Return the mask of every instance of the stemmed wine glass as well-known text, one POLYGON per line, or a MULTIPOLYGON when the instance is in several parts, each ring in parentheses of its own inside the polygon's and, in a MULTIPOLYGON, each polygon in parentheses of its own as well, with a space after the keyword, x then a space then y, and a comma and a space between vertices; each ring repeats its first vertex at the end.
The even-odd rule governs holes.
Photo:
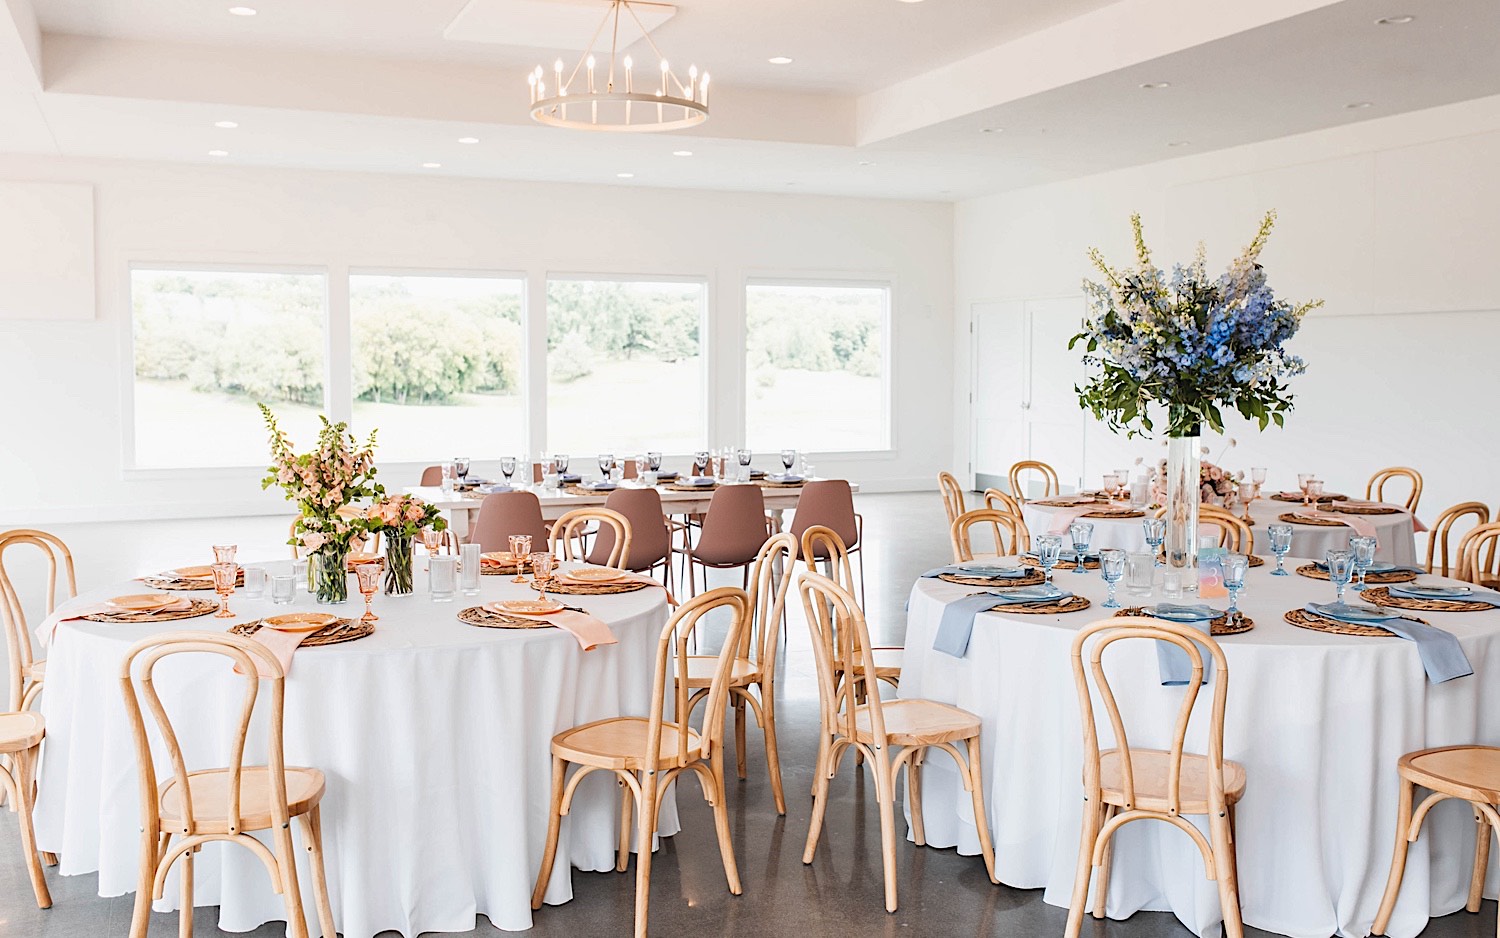
POLYGON ((570 458, 568 454, 554 454, 553 458, 557 471, 560 476, 568 473, 570 458))
POLYGON ((468 475, 470 470, 470 458, 465 455, 460 457, 455 457, 453 461, 460 484, 466 484, 468 475))
POLYGON ((237 552, 237 545, 214 545, 212 549, 214 554, 214 563, 234 564, 237 552))
POLYGON ((1303 503, 1305 507, 1308 503, 1309 496, 1308 487, 1310 482, 1315 478, 1315 474, 1311 473, 1299 473, 1297 476, 1298 485, 1303 494, 1303 503))
POLYGON ((508 539, 511 557, 516 565, 516 574, 511 583, 524 584, 523 568, 526 558, 531 554, 532 542, 532 535, 510 535, 508 539))
POLYGON ((1242 553, 1230 552, 1223 557, 1223 578, 1224 584, 1230 595, 1230 601, 1227 613, 1227 621, 1232 625, 1240 615, 1237 605, 1238 594, 1243 587, 1248 567, 1248 557, 1242 553))
POLYGON ((513 456, 502 456, 499 462, 501 472, 506 484, 509 485, 517 468, 517 459, 513 456))
POLYGON ((735 450, 736 459, 740 468, 739 481, 749 481, 750 477, 750 468, 753 458, 753 451, 747 447, 741 447, 735 450))
POLYGON ((1101 490, 1111 499, 1115 498, 1118 492, 1120 485, 1120 480, 1118 474, 1113 472, 1103 473, 1101 490))
POLYGON ((1325 556, 1329 578, 1336 588, 1336 605, 1344 606, 1344 593, 1352 578, 1354 559, 1352 552, 1347 550, 1329 550, 1325 556))
MULTIPOLYGON (((214 586, 215 591, 220 599, 220 608, 215 614, 215 618, 230 618, 236 615, 229 610, 228 598, 234 592, 238 570, 237 565, 232 560, 224 562, 216 562, 211 566, 214 586)), ((220 549, 215 547, 216 552, 220 549)))
POLYGON ((372 563, 358 564, 355 568, 358 584, 358 588, 365 601, 365 611, 360 620, 364 624, 377 621, 379 617, 373 613, 371 606, 373 598, 379 587, 380 583, 381 565, 372 563))
POLYGON ((1358 576, 1358 582, 1354 587, 1354 591, 1361 592, 1366 589, 1366 578, 1369 568, 1374 564, 1378 543, 1377 538, 1373 536, 1350 536, 1348 540, 1350 551, 1353 557, 1354 568, 1358 576))
POLYGON ((1267 467, 1252 467, 1250 471, 1251 475, 1251 480, 1255 487, 1255 493, 1256 497, 1260 497, 1260 491, 1267 478, 1267 467))
POLYGON ((608 453, 602 453, 597 456, 597 461, 603 481, 609 481, 615 464, 615 455, 608 453))
POLYGON ((1317 508, 1320 500, 1324 493, 1324 484, 1323 480, 1313 479, 1308 482, 1307 493, 1313 508, 1317 508))
MULTIPOLYGON (((1116 589, 1118 583, 1124 575, 1126 554, 1125 550, 1110 548, 1100 549, 1100 570, 1101 576, 1108 586, 1108 595, 1101 607, 1114 609, 1122 607, 1116 598, 1116 589)), ((1082 569, 1081 562, 1078 569, 1082 569)))
POLYGON ((659 472, 662 466, 663 456, 661 452, 655 451, 647 451, 646 456, 649 470, 653 472, 659 472))
POLYGON ((1042 567, 1044 574, 1044 582, 1052 585, 1052 570, 1059 561, 1063 542, 1062 536, 1055 534, 1042 534, 1034 537, 1034 545, 1038 563, 1042 567))
POLYGON ((1130 486, 1130 469, 1115 469, 1115 475, 1117 476, 1118 486, 1116 493, 1116 497, 1120 499, 1124 499, 1130 486))
POLYGON ((429 572, 431 565, 431 558, 437 554, 444 542, 444 532, 428 527, 421 530, 422 545, 428 550, 429 572))
POLYGON ((552 554, 548 552, 537 552, 530 555, 533 572, 533 588, 537 589, 542 600, 546 600, 546 589, 552 578, 554 559, 552 554))
POLYGON ((780 457, 787 474, 790 474, 793 467, 796 463, 798 452, 794 449, 783 449, 780 453, 780 457))
POLYGON ((1280 576, 1286 576, 1290 575, 1284 568, 1284 561, 1291 548, 1294 529, 1291 524, 1281 523, 1275 523, 1267 526, 1267 530, 1271 550, 1277 560, 1276 568, 1271 575, 1280 576))
POLYGON ((1142 523, 1145 540, 1152 552, 1156 566, 1163 566, 1164 563, 1160 555, 1165 536, 1166 524, 1165 519, 1151 518, 1143 518, 1142 523))
POLYGON ((1085 556, 1090 546, 1094 529, 1094 524, 1087 522, 1075 522, 1069 525, 1068 531, 1074 550, 1075 567, 1073 572, 1080 575, 1085 573, 1085 556))
POLYGON ((694 454, 693 468, 695 477, 701 477, 705 475, 710 461, 710 451, 706 450, 697 450, 694 454))

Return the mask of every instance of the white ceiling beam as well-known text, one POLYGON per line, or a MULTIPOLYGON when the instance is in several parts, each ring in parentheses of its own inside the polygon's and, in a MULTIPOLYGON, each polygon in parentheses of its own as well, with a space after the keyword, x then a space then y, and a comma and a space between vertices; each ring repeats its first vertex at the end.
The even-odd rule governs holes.
POLYGON ((40 90, 42 73, 41 32, 30 0, 3 0, 0 4, 0 61, 7 65, 18 80, 22 81, 26 90, 40 90))

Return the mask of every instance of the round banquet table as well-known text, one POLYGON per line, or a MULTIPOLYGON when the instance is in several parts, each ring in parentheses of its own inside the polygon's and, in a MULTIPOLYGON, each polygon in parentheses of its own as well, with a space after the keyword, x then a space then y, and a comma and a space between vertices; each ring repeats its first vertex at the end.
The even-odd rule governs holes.
MULTIPOLYGON (((388 929, 407 935, 471 930, 479 913, 504 930, 531 927, 530 895, 544 846, 550 793, 550 737, 564 728, 609 716, 648 714, 657 639, 667 617, 664 590, 650 587, 626 594, 566 597, 610 624, 619 643, 584 652, 571 634, 554 628, 515 630, 470 627, 455 617, 466 606, 504 598, 535 598, 536 593, 504 576, 483 575, 480 595, 437 605, 429 599, 423 560, 418 558, 413 595, 375 598, 376 632, 354 642, 298 649, 285 684, 285 755, 287 764, 318 767, 328 779, 322 810, 326 869, 335 921, 343 938, 366 938, 388 929)), ((118 679, 122 656, 133 643, 161 631, 225 629, 232 621, 208 616, 158 624, 109 624, 79 620, 61 621, 52 636, 42 708, 48 724, 36 814, 40 848, 60 854, 63 874, 98 872, 101 897, 134 892, 138 873, 139 815, 137 764, 118 679)), ((157 683, 191 768, 227 764, 231 721, 242 689, 219 657, 192 654, 162 664, 157 683)), ((219 926, 245 932, 286 915, 259 861, 243 847, 215 843, 204 848, 195 865, 197 905, 220 905, 219 926)), ((567 820, 545 901, 555 904, 571 899, 570 870, 613 870, 618 800, 612 781, 601 774, 584 782, 567 820)), ((300 608, 358 616, 364 604, 351 579, 351 600, 342 607, 317 606, 302 589, 291 607, 236 595, 230 602, 240 621, 300 608)), ((135 581, 93 590, 59 609, 145 590, 135 581)), ((266 761, 262 703, 245 753, 247 765, 266 761)), ((308 916, 314 916, 306 855, 299 847, 298 866, 308 916)), ((662 834, 677 831, 675 801, 666 798, 662 834)), ((157 910, 175 909, 176 867, 157 910)), ((157 751, 159 777, 171 777, 164 752, 157 751)), ((287 563, 257 565, 288 573, 287 563)))
MULTIPOLYGON (((1356 516, 1372 526, 1378 541, 1377 560, 1402 565, 1416 564, 1415 531, 1426 529, 1415 522, 1412 514, 1401 511, 1393 514, 1356 516)), ((1348 525, 1325 526, 1295 523, 1290 556, 1322 558, 1329 549, 1347 549, 1347 537, 1358 532, 1348 525)), ((1140 518, 1124 519, 1080 518, 1095 525, 1092 548, 1118 548, 1136 551, 1147 550, 1140 518)), ((1299 503, 1285 502, 1264 497, 1253 501, 1250 512, 1254 521, 1255 553, 1269 554, 1269 543, 1265 531, 1266 525, 1278 522, 1280 515, 1303 510, 1299 503)), ((1068 509, 1028 502, 1022 506, 1023 517, 1032 535, 1050 532, 1055 526, 1061 529, 1055 532, 1066 534, 1066 521, 1071 519, 1072 511, 1066 518, 1057 516, 1068 509)))
MULTIPOLYGON (((1219 638, 1230 668, 1224 756, 1245 766, 1249 785, 1236 813, 1239 887, 1245 924, 1296 938, 1367 935, 1382 894, 1395 835, 1400 755, 1427 747, 1500 741, 1500 612, 1409 613, 1456 634, 1476 673, 1435 685, 1427 682, 1415 645, 1402 639, 1344 636, 1296 628, 1282 619, 1287 610, 1334 597, 1330 584, 1297 576, 1271 577, 1271 564, 1250 570, 1240 606, 1257 624, 1249 633, 1219 638)), ((944 604, 977 589, 921 578, 911 592, 900 695, 953 703, 980 716, 986 806, 1000 881, 1018 888, 1044 888, 1044 901, 1066 908, 1071 898, 1082 817, 1082 742, 1070 647, 1078 629, 1115 612, 1100 608, 1106 589, 1097 575, 1057 571, 1055 582, 1094 601, 1092 608, 1066 615, 980 614, 964 659, 932 650, 944 604)), ((1222 925, 1218 894, 1189 838, 1163 822, 1127 824, 1117 835, 1107 914, 1119 920, 1141 910, 1169 911, 1198 935, 1217 935, 1222 925)), ((1388 936, 1410 938, 1425 929, 1429 916, 1454 912, 1466 904, 1476 828, 1468 805, 1451 800, 1435 807, 1413 849, 1388 936)), ((1113 645, 1106 660, 1133 747, 1167 748, 1183 687, 1162 687, 1153 642, 1129 641, 1113 645)), ((978 853, 972 806, 949 760, 935 757, 924 763, 923 805, 927 843, 978 853)), ((1205 752, 1207 696, 1200 697, 1186 743, 1189 751, 1205 752)), ((1108 723, 1096 702, 1103 748, 1112 745, 1108 723)), ((1484 895, 1497 896, 1497 878, 1492 866, 1484 895)))

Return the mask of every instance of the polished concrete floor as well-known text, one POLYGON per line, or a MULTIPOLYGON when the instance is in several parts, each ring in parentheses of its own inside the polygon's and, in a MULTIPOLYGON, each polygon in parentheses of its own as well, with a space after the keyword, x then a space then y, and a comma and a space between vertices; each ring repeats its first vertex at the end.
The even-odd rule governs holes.
MULTIPOLYGON (((793 626, 786 655, 779 715, 788 815, 776 816, 753 726, 747 781, 732 783, 729 796, 735 848, 744 887, 742 896, 730 896, 725 887, 710 813, 689 783, 678 797, 683 831, 664 841, 652 868, 651 931, 654 935, 939 936, 1061 936, 1067 911, 1044 903, 1040 893, 989 884, 979 859, 902 842, 898 851, 900 910, 884 913, 878 820, 869 779, 844 770, 836 784, 823 839, 813 865, 800 862, 811 804, 809 796, 817 716, 810 650, 801 628, 793 626)), ((900 643, 904 628, 903 606, 911 581, 924 569, 947 559, 941 503, 936 495, 865 495, 858 500, 866 522, 869 618, 878 643, 900 643)), ((95 575, 102 581, 177 563, 186 544, 197 548, 218 538, 234 536, 247 557, 283 555, 284 522, 267 519, 155 523, 147 540, 135 526, 117 525, 58 531, 74 544, 86 587, 95 575), (111 543, 138 544, 129 569, 114 569, 122 562, 111 543)), ((51 911, 36 910, 19 856, 15 818, 0 813, 0 937, 77 938, 127 935, 132 896, 100 900, 93 876, 48 877, 55 902, 51 911)), ((531 935, 564 937, 629 934, 634 899, 633 874, 573 873, 574 901, 538 912, 531 935)), ((1140 913, 1125 922, 1086 922, 1084 935, 1114 938, 1185 938, 1190 932, 1165 913, 1140 913)), ((1478 916, 1461 912, 1431 922, 1428 938, 1477 938, 1496 934, 1496 903, 1487 901, 1478 916)), ((216 909, 197 908, 194 922, 200 934, 214 934, 216 909)), ((178 925, 176 914, 154 916, 152 934, 172 934, 178 925)), ((250 934, 263 938, 284 935, 284 926, 268 925, 250 934)), ((470 935, 501 935, 482 918, 470 935)))

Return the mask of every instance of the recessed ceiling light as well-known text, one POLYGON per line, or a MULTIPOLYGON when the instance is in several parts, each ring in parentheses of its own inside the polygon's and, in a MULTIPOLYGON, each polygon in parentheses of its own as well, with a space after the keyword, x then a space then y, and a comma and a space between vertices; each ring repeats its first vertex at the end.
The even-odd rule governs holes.
POLYGON ((225 157, 229 155, 228 151, 220 149, 216 149, 208 151, 208 155, 214 157, 225 157))
POLYGON ((1167 143, 1168 147, 1173 147, 1173 148, 1189 146, 1191 141, 1174 141, 1167 143))
POLYGON ((425 169, 437 169, 441 168, 442 164, 438 162, 425 162, 420 165, 425 169))
POLYGON ((988 128, 982 128, 979 132, 986 134, 996 134, 1004 132, 1004 128, 996 127, 992 127, 988 128))
POLYGON ((923 0, 900 0, 900 2, 912 4, 917 3, 923 2, 923 0))
POLYGON ((239 125, 236 121, 223 120, 214 123, 214 127, 222 129, 235 129, 239 127, 239 125))
POLYGON ((677 150, 672 152, 675 157, 690 157, 694 155, 692 150, 677 150))
POLYGON ((464 144, 477 144, 480 142, 479 138, 469 136, 458 138, 457 142, 464 144))
POLYGON ((1415 18, 1413 15, 1394 15, 1380 18, 1375 21, 1377 25, 1404 25, 1413 22, 1415 18))
POLYGON ((258 11, 254 8, 246 6, 233 6, 228 8, 228 12, 232 15, 247 17, 257 15, 258 11))
POLYGON ((1368 101, 1362 101, 1358 102, 1353 102, 1345 105, 1345 109, 1365 109, 1373 106, 1373 103, 1368 101))
POLYGON ((858 165, 868 167, 877 165, 877 163, 873 161, 864 160, 866 161, 859 161, 858 165))
POLYGON ((617 174, 617 178, 625 179, 629 179, 634 178, 635 174, 630 172, 621 172, 617 174))
POLYGON ((793 58, 785 56, 776 56, 770 58, 767 60, 769 64, 778 65, 788 65, 793 63, 793 58))
POLYGON ((1140 84, 1139 88, 1146 90, 1155 90, 1164 89, 1170 87, 1170 82, 1149 82, 1140 84))

